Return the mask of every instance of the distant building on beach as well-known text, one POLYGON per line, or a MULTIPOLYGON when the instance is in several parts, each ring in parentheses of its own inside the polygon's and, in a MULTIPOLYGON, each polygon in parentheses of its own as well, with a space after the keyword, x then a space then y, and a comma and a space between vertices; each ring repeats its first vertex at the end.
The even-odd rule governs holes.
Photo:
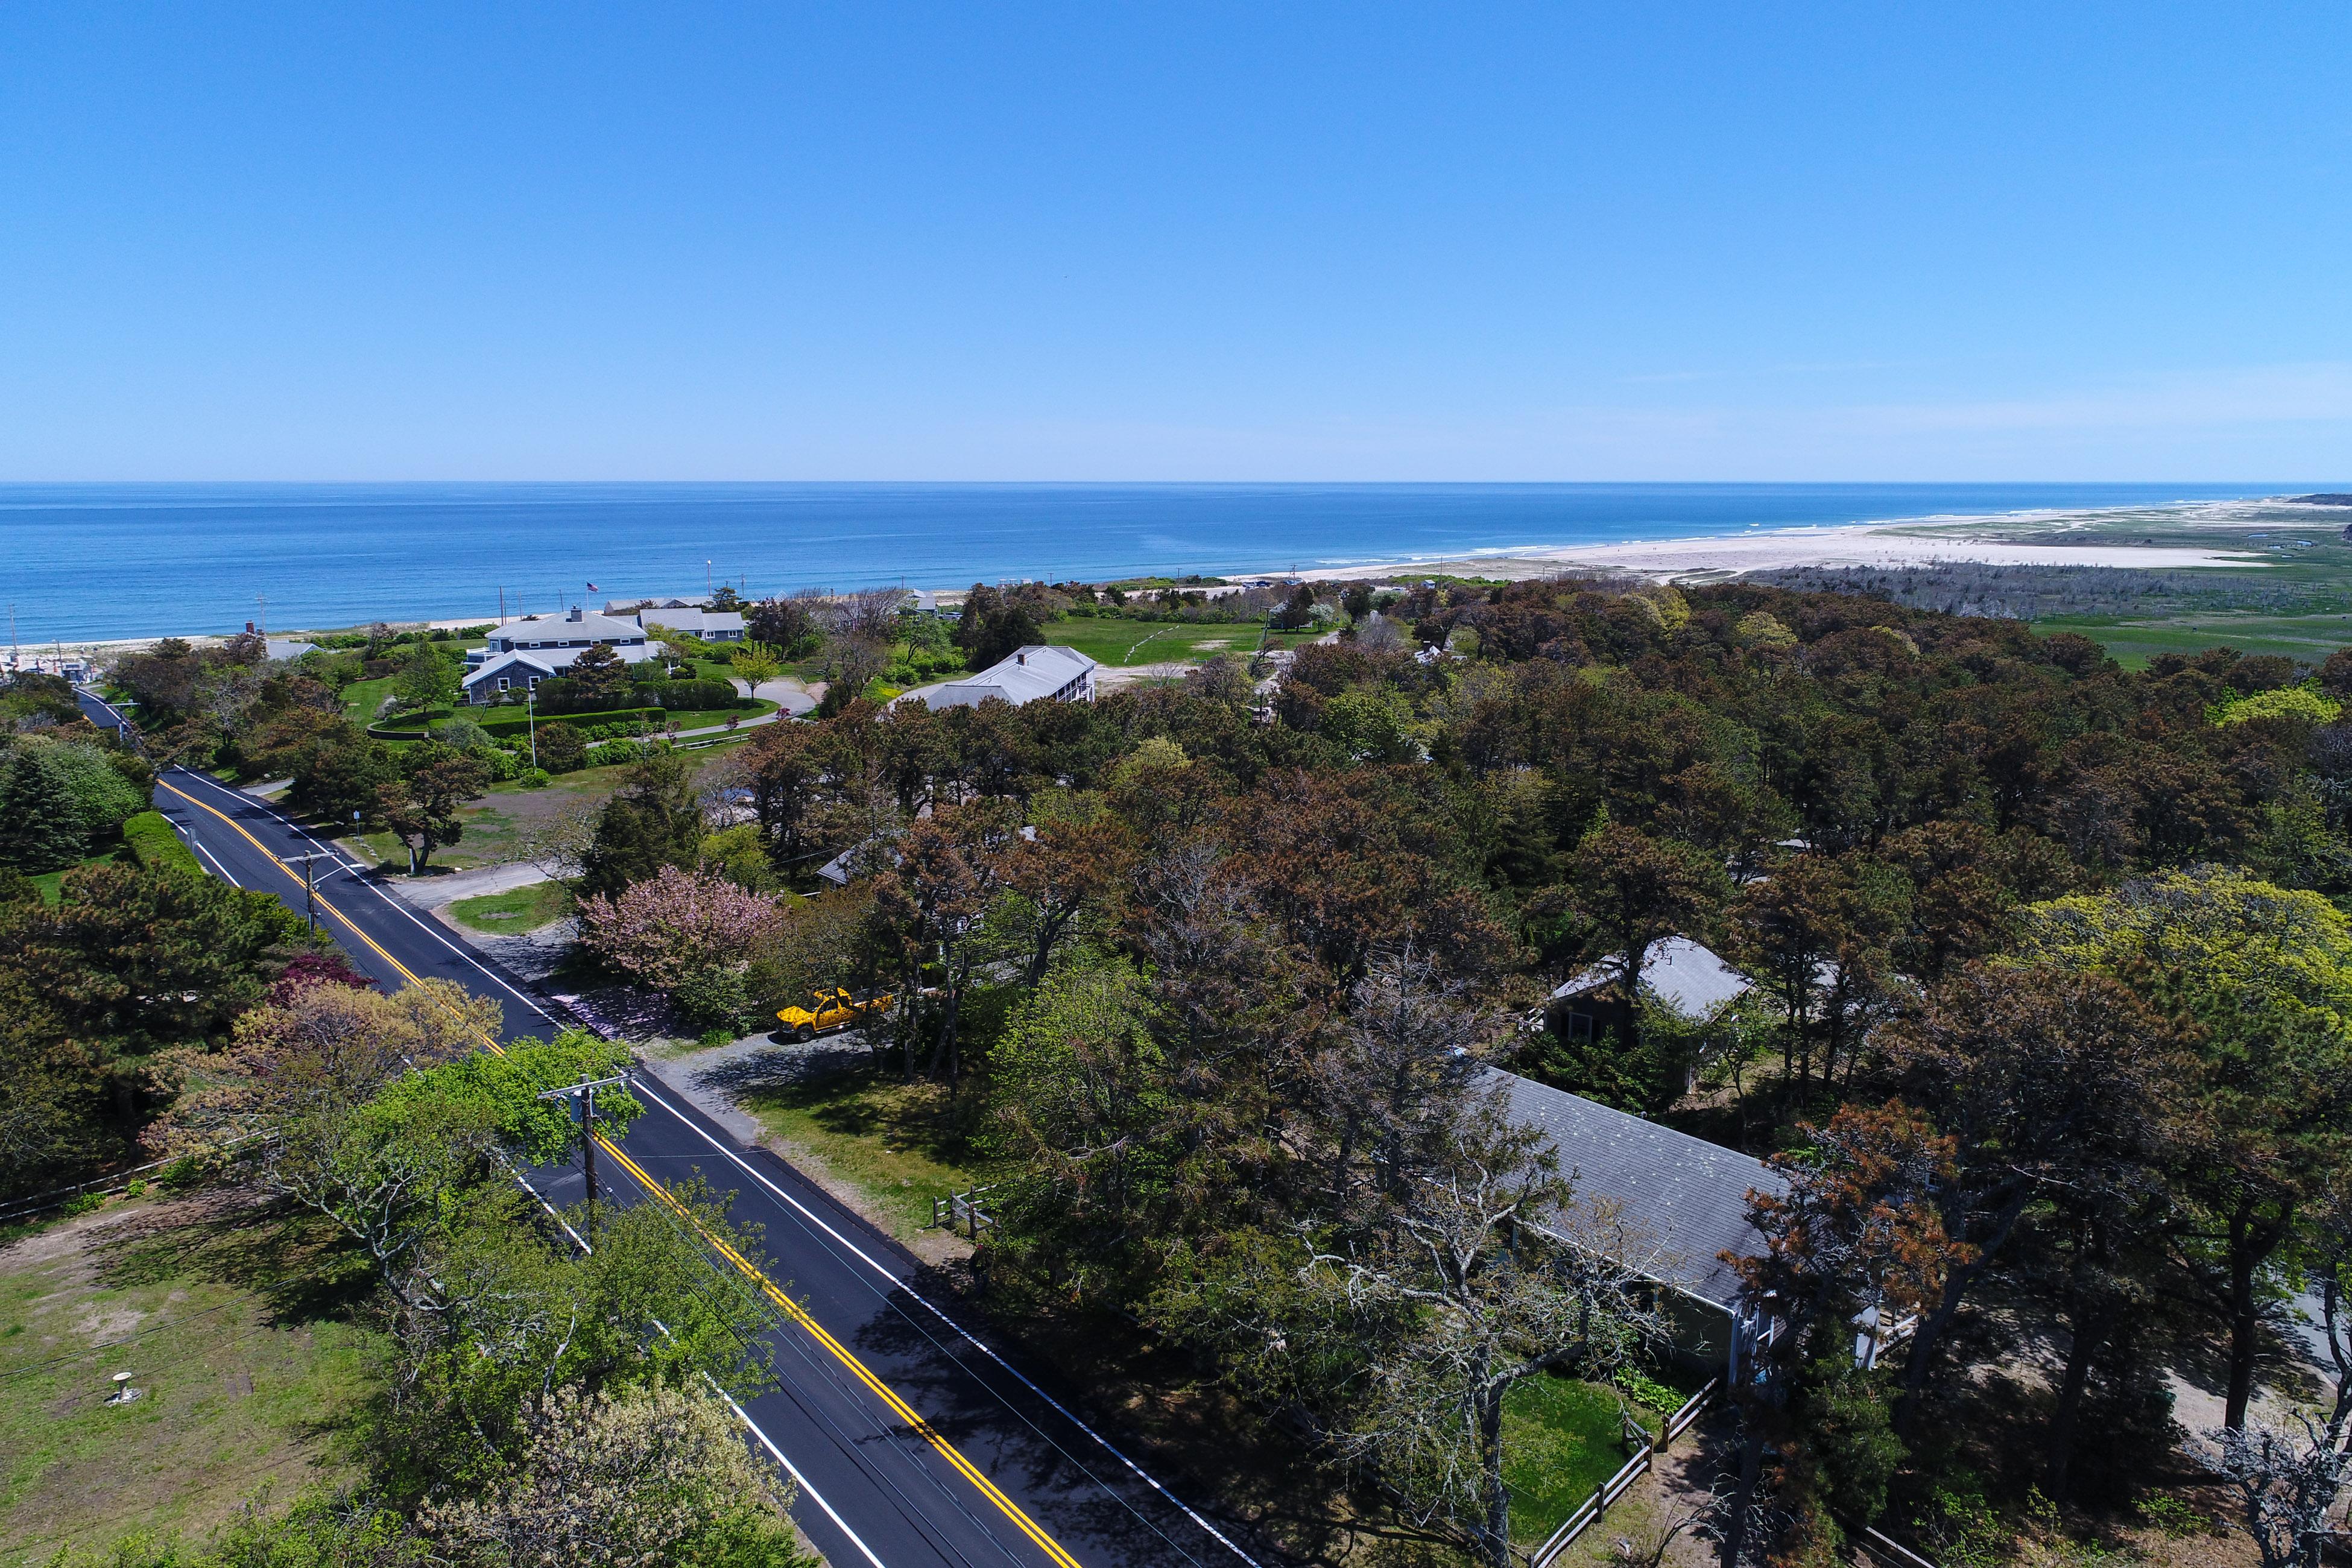
POLYGON ((998 664, 960 680, 935 687, 922 693, 923 700, 934 710, 978 704, 992 698, 1019 706, 1034 700, 1093 701, 1097 660, 1075 649, 1045 644, 1024 647, 998 664))
POLYGON ((634 621, 587 614, 576 607, 563 616, 530 616, 499 624, 490 631, 485 648, 467 653, 468 668, 461 682, 468 705, 488 705, 511 692, 530 690, 542 679, 560 674, 592 646, 607 645, 626 663, 636 664, 654 657, 646 631, 634 621))

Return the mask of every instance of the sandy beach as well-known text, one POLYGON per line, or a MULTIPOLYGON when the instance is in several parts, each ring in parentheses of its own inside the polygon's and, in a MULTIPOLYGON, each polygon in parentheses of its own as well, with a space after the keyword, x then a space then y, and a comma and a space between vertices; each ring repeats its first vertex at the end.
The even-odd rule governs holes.
POLYGON ((2260 553, 2170 546, 2037 544, 1969 537, 1964 531, 1940 534, 1914 522, 1896 529, 1868 525, 1753 531, 1737 535, 1576 546, 1365 566, 1320 568, 1298 574, 1312 580, 1359 579, 1378 574, 1391 580, 1438 574, 1517 580, 1589 569, 1671 579, 1705 579, 1800 566, 1893 567, 1958 563, 2173 569, 2266 564, 2260 553))

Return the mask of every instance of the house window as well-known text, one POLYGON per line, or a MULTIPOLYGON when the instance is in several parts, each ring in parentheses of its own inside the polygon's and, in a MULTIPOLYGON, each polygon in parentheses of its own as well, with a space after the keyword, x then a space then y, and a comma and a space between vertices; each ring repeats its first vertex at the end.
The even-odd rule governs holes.
POLYGON ((1566 1017, 1565 1024, 1568 1038, 1572 1042, 1589 1042, 1593 1037, 1593 1018, 1590 1015, 1580 1012, 1571 1012, 1566 1017))
POLYGON ((510 689, 510 682, 509 678, 499 677, 498 682, 498 688, 499 691, 504 692, 510 689))

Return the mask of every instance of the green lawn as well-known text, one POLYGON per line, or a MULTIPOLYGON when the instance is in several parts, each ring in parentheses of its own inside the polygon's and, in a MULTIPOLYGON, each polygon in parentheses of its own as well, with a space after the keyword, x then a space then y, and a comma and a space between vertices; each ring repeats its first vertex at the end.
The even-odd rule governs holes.
POLYGON ((215 1194, 183 1204, 117 1199, 98 1213, 46 1226, 0 1252, 0 1560, 40 1562, 68 1547, 96 1554, 131 1532, 204 1534, 265 1487, 282 1502, 304 1486, 339 1474, 334 1436, 371 1387, 372 1333, 350 1321, 349 1307, 367 1279, 315 1225, 269 1219, 215 1194), (127 1405, 106 1406, 110 1373, 128 1370, 143 1396, 127 1405))
POLYGON ((572 913, 574 898, 564 883, 550 880, 495 894, 457 900, 446 906, 450 917, 470 929, 493 935, 514 934, 533 931, 572 913))
MULTIPOLYGON (((1620 1396, 1610 1388, 1570 1378, 1544 1376, 1518 1384, 1506 1397, 1504 1422, 1505 1478, 1511 1492, 1511 1527, 1513 1537, 1526 1546, 1539 1544, 1631 1457, 1621 1440, 1620 1396)), ((1633 1405, 1634 1416, 1653 1431, 1658 1423, 1654 1413, 1633 1405)))
MULTIPOLYGON (((725 723, 730 719, 748 720, 776 710, 777 704, 769 699, 747 700, 732 709, 640 711, 552 715, 540 714, 535 721, 539 726, 560 721, 583 729, 622 722, 646 721, 660 729, 675 722, 681 730, 725 723)), ((472 715, 486 731, 503 742, 527 738, 533 721, 516 709, 488 710, 501 716, 495 721, 472 715)))
MULTIPOLYGON (((45 901, 55 907, 61 898, 61 881, 68 868, 27 877, 26 880, 38 891, 45 901)), ((86 858, 79 863, 82 866, 110 864, 120 858, 129 859, 127 847, 110 845, 99 854, 86 858)))
POLYGON ((2191 653, 2223 645, 2247 654, 2276 654, 2316 664, 2341 647, 2352 646, 2352 614, 2333 613, 2295 616, 2270 616, 2240 612, 2186 612, 2159 617, 2077 616, 2047 617, 2032 624, 2042 635, 2073 631, 2098 642, 2126 668, 2143 668, 2155 655, 2167 652, 2191 653))
POLYGON ((986 1165, 971 1141, 973 1132, 969 1104, 959 1107, 937 1083, 907 1084, 879 1073, 852 1072, 748 1096, 742 1103, 769 1132, 781 1138, 824 1173, 863 1192, 870 1212, 902 1241, 918 1238, 929 1226, 931 1198, 986 1182, 986 1165))
MULTIPOLYGON (((1112 668, 1174 662, 1202 662, 1227 652, 1252 653, 1258 647, 1263 628, 1255 624, 1229 625, 1071 617, 1051 623, 1045 630, 1048 643, 1073 647, 1112 668)), ((1292 646, 1312 638, 1313 633, 1275 634, 1275 646, 1292 646)))
POLYGON ((373 721, 376 710, 392 691, 394 678, 384 677, 354 682, 343 689, 342 696, 345 718, 363 726, 373 721))
MULTIPOLYGON (((631 763, 585 769, 556 776, 542 789, 517 781, 493 784, 481 799, 461 806, 457 815, 464 833, 458 845, 435 850, 429 867, 457 870, 513 862, 520 858, 524 835, 540 822, 560 811, 609 795, 625 781, 631 763)), ((360 840, 381 864, 404 869, 407 854, 391 835, 380 832, 362 836, 360 840)), ((698 773, 722 763, 740 741, 733 741, 688 752, 698 773)))

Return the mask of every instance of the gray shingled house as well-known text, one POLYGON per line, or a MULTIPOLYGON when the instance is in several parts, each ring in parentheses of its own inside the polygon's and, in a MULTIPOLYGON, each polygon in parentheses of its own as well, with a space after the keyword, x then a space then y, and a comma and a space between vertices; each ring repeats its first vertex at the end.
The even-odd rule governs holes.
POLYGON ((1548 1139, 1579 1194, 1613 1201, 1626 1217, 1644 1229, 1659 1249, 1643 1270, 1670 1292, 1667 1314, 1677 1356, 1696 1369, 1727 1371, 1741 1310, 1739 1279, 1720 1255, 1748 1256, 1761 1251, 1762 1238, 1748 1220, 1748 1192, 1784 1193, 1786 1181, 1759 1160, 1580 1097, 1491 1068, 1486 1076, 1507 1090, 1512 1120, 1535 1128, 1548 1139))

